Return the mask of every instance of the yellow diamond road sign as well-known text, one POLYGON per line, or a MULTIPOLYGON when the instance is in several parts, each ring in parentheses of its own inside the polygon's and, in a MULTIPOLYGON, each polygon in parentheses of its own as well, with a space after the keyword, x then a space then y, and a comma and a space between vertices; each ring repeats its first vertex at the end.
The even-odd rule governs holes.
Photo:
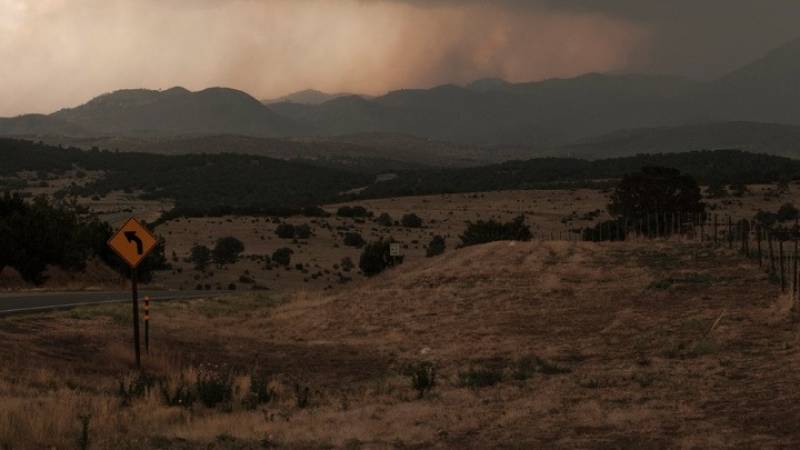
POLYGON ((154 249, 157 244, 157 240, 152 233, 134 218, 130 218, 108 242, 109 247, 113 250, 132 268, 136 268, 147 255, 154 249))

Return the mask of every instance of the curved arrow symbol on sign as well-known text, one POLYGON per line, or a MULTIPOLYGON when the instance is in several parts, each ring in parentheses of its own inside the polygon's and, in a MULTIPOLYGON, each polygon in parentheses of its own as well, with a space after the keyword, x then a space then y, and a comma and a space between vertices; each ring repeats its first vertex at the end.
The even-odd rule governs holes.
POLYGON ((129 243, 134 242, 136 243, 137 249, 137 254, 142 256, 143 252, 143 244, 141 240, 137 235, 135 231, 128 231, 124 233, 124 234, 127 239, 129 243))

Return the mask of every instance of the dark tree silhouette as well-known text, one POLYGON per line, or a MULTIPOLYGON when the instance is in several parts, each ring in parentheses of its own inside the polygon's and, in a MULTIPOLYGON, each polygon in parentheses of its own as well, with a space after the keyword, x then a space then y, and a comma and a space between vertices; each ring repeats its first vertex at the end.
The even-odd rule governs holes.
POLYGON ((521 215, 516 218, 512 221, 507 223, 502 223, 492 220, 487 221, 469 222, 464 234, 460 236, 462 241, 462 246, 467 246, 481 244, 496 241, 528 241, 533 237, 529 227, 525 223, 525 217, 521 215))
POLYGON ((669 217, 681 217, 681 221, 687 221, 705 211, 700 188, 694 178, 675 169, 659 167, 645 167, 639 172, 624 176, 612 194, 608 209, 611 215, 621 220, 627 220, 630 227, 639 224, 649 235, 658 230, 666 230, 669 217))
POLYGON ((232 264, 237 262, 240 254, 244 251, 244 245, 241 241, 234 237, 219 238, 212 252, 214 262, 220 266, 227 264, 232 264))

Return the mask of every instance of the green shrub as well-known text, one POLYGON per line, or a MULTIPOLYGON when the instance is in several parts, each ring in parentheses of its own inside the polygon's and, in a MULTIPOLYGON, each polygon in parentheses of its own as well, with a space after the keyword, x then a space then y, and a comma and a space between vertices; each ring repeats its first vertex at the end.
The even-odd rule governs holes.
POLYGON ((295 237, 299 239, 308 239, 311 237, 312 231, 311 227, 307 224, 302 224, 295 227, 295 237))
POLYGON ((530 229, 525 223, 525 216, 519 216, 512 221, 506 223, 502 223, 492 220, 486 221, 468 222, 467 228, 461 238, 463 246, 467 246, 481 244, 496 241, 503 241, 507 240, 516 241, 529 241, 532 237, 530 229))
POLYGON ((191 386, 181 374, 181 377, 172 385, 165 380, 158 381, 161 394, 162 400, 167 406, 179 406, 187 408, 192 406, 196 397, 194 392, 191 386))
POLYGON ((413 389, 417 391, 418 398, 423 398, 425 394, 431 391, 436 386, 436 370, 434 365, 429 362, 422 362, 408 366, 404 373, 409 377, 413 389))
POLYGON ((309 405, 310 399, 310 388, 307 386, 303 386, 296 382, 294 385, 295 403, 299 409, 304 409, 309 405))
POLYGON ((192 247, 191 252, 190 260, 194 265, 195 269, 200 270, 205 270, 211 261, 212 252, 207 246, 203 245, 196 245, 192 247))
POLYGON ((499 383, 503 380, 503 372, 501 368, 485 367, 480 368, 470 368, 469 370, 459 373, 459 383, 461 386, 476 389, 493 386, 499 383))
POLYGON ((265 373, 260 371, 256 371, 250 374, 250 383, 248 395, 244 402, 245 408, 254 409, 259 405, 268 403, 278 396, 275 391, 269 387, 270 377, 265 373))
POLYGON ((204 368, 199 371, 195 387, 198 399, 207 407, 212 408, 221 403, 231 402, 233 392, 233 378, 229 372, 204 368))
POLYGON ((226 264, 233 264, 237 262, 240 255, 244 250, 244 245, 241 241, 234 237, 225 237, 217 240, 215 247, 212 252, 214 261, 217 265, 222 266, 226 264))
POLYGON ((431 257, 439 255, 444 253, 446 248, 446 244, 445 240, 442 236, 436 235, 432 239, 428 245, 426 251, 426 256, 431 257))
POLYGON ((118 395, 120 398, 123 406, 130 406, 133 400, 144 396, 148 390, 155 386, 157 379, 154 377, 141 372, 135 375, 122 378, 118 382, 118 395))
POLYGON ((275 233, 279 238, 284 239, 294 239, 296 231, 294 226, 286 223, 282 223, 276 227, 275 233))
POLYGON ((337 211, 337 216, 345 218, 363 218, 368 217, 372 215, 367 209, 361 206, 342 206, 337 211))
POLYGON ((402 263, 403 257, 394 257, 390 256, 390 241, 379 240, 379 241, 370 243, 365 246, 361 254, 359 262, 359 267, 366 276, 374 276, 395 265, 402 263))
POLYGON ((376 223, 383 226, 387 227, 391 227, 394 223, 394 221, 392 217, 387 213, 383 213, 376 219, 376 223))
POLYGON ((423 223, 422 219, 414 213, 410 213, 404 215, 401 220, 402 227, 413 228, 418 228, 422 227, 423 223))
POLYGON ((294 252, 289 248, 282 248, 276 249, 273 253, 271 258, 274 263, 285 266, 289 266, 291 262, 291 257, 294 252))
POLYGON ((350 247, 359 248, 363 247, 366 243, 360 233, 354 232, 345 233, 343 241, 345 245, 350 247))

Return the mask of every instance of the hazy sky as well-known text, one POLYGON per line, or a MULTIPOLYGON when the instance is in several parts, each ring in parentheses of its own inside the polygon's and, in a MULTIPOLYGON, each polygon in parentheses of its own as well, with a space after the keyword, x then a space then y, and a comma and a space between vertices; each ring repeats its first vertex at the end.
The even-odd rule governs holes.
POLYGON ((516 82, 570 76, 592 71, 637 71, 681 74, 698 78, 712 78, 755 58, 767 50, 799 36, 796 23, 800 15, 800 0, 278 0, 0 0, 0 117, 27 112, 51 112, 65 106, 75 106, 101 93, 123 88, 166 88, 179 85, 195 90, 214 85, 240 88, 262 99, 306 88, 376 94, 403 87, 424 87, 447 82, 463 83, 482 77, 499 76, 516 82))

